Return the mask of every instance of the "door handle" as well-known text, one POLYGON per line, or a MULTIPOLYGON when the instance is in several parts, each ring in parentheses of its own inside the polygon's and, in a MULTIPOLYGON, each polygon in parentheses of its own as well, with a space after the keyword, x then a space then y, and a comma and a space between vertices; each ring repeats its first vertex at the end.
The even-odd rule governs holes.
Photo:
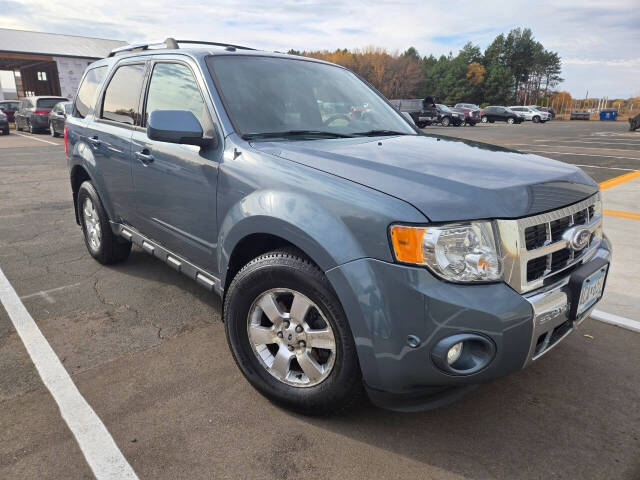
POLYGON ((101 143, 97 136, 92 136, 94 137, 89 137, 89 141, 94 147, 98 147, 101 143))
POLYGON ((145 165, 148 165, 154 161, 154 157, 151 155, 147 149, 145 149, 139 152, 135 152, 135 156, 145 165))

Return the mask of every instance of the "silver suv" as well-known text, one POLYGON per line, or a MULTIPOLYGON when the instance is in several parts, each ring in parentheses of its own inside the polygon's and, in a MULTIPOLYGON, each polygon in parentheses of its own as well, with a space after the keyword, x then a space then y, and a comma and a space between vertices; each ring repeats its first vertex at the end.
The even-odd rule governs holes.
POLYGON ((532 107, 526 106, 511 106, 510 109, 518 113, 523 116, 526 121, 532 121, 535 123, 544 123, 549 120, 551 120, 551 114, 547 112, 540 111, 532 107))

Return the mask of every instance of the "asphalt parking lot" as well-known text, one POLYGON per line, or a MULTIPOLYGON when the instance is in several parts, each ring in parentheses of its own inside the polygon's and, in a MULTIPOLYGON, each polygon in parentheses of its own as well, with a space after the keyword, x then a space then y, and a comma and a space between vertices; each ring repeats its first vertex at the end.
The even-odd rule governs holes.
MULTIPOLYGON (((104 268, 89 256, 75 221, 62 140, 43 135, 14 134, 0 138, 0 267, 84 398, 102 422, 139 479, 262 478, 285 479, 305 477, 467 479, 640 479, 640 334, 589 318, 564 343, 523 371, 482 387, 455 404, 425 413, 403 414, 376 409, 365 400, 339 417, 307 418, 275 407, 256 392, 239 373, 227 347, 218 298, 137 248, 125 264, 104 268)), ((4 308, 0 308, 0 479, 76 479, 95 478, 4 308)), ((544 125, 483 125, 461 128, 430 127, 425 131, 499 144, 577 164, 600 183, 640 169, 640 134, 629 134, 625 123, 551 122, 544 125)), ((607 288, 621 291, 607 313, 627 316, 625 301, 634 305, 638 284, 622 279, 607 288)), ((627 220, 619 228, 639 237, 640 221, 612 216, 604 223, 627 220)), ((640 198, 625 193, 626 211, 640 212, 640 198)), ((631 266, 638 256, 625 260, 631 266)))

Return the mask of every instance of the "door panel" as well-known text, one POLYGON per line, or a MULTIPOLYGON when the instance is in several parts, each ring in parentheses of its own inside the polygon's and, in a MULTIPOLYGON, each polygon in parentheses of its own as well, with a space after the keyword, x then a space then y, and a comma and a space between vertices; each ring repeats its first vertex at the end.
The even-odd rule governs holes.
POLYGON ((86 129, 86 140, 93 152, 97 168, 101 173, 104 188, 101 193, 106 197, 111 209, 112 220, 120 222, 130 222, 135 213, 135 198, 131 168, 132 157, 131 142, 135 125, 140 119, 139 101, 144 77, 145 63, 119 65, 108 81, 100 106, 97 110, 97 119, 89 124, 86 129))
MULTIPOLYGON (((216 149, 154 141, 150 140, 144 131, 135 131, 133 135, 133 178, 135 190, 136 222, 142 232, 212 273, 218 273, 215 258, 217 242, 216 192, 218 173, 218 163, 222 148, 216 149)), ((159 61, 153 65, 146 96, 143 124, 153 110, 190 110, 201 123, 205 137, 215 135, 210 114, 193 71, 183 62, 159 61)))
POLYGON ((215 199, 218 173, 218 162, 208 158, 200 152, 200 147, 166 143, 149 140, 145 132, 136 131, 133 135, 133 176, 135 188, 136 220, 138 227, 143 233, 215 274, 215 254, 217 238, 217 224, 215 199), (147 158, 140 158, 136 153, 140 153, 147 158))

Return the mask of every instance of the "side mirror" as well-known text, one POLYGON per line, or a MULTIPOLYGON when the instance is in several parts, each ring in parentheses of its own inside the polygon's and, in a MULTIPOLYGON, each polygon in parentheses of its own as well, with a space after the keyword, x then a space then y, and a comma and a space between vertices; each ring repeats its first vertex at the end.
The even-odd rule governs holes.
POLYGON ((147 124, 147 135, 149 139, 159 141, 170 143, 204 146, 215 141, 215 140, 204 138, 201 124, 192 112, 187 110, 153 110, 150 115, 147 124))

